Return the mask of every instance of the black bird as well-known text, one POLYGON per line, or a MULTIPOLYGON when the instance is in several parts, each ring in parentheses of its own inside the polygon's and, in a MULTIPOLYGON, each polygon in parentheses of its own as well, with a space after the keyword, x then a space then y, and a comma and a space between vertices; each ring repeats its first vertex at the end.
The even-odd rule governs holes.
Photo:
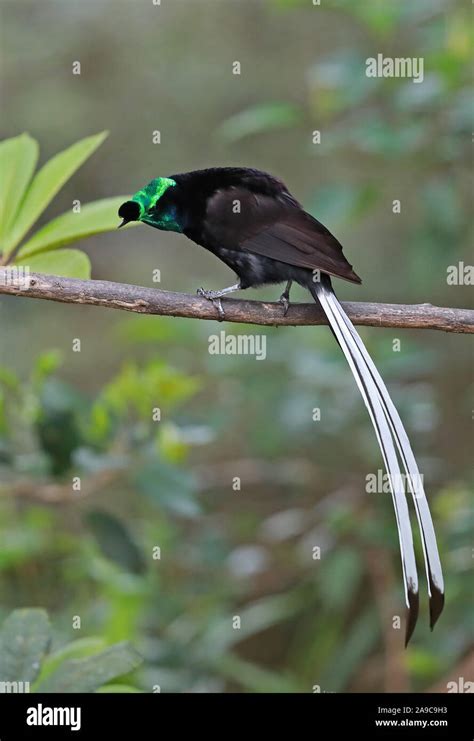
POLYGON ((405 430, 384 383, 357 332, 342 308, 332 288, 331 276, 359 284, 361 280, 343 255, 342 246, 326 227, 305 211, 279 178, 251 168, 227 167, 201 170, 154 179, 120 207, 121 226, 131 221, 140 221, 159 229, 179 232, 211 252, 234 270, 239 279, 236 284, 218 291, 199 289, 198 294, 216 303, 220 318, 224 316, 221 298, 233 291, 270 284, 287 283, 280 300, 286 314, 289 304, 289 292, 293 280, 307 289, 322 308, 351 369, 372 421, 388 475, 398 528, 407 612, 406 646, 416 625, 419 604, 418 579, 410 520, 404 485, 405 479, 412 496, 419 524, 427 576, 430 605, 430 627, 434 626, 444 607, 444 583, 434 529, 420 474, 405 430), (401 476, 400 461, 405 474, 401 476))

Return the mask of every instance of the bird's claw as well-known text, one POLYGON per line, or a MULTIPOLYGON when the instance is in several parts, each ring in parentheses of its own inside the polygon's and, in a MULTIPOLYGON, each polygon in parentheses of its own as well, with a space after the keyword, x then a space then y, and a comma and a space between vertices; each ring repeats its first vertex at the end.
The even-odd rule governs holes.
POLYGON ((211 300, 213 304, 216 308, 218 312, 219 317, 219 321, 223 321, 225 318, 225 314, 220 297, 212 299, 211 300))
POLYGON ((284 316, 286 316, 290 305, 289 299, 289 295, 285 292, 280 296, 279 301, 279 302, 283 307, 283 312, 284 316))
POLYGON ((208 290, 201 287, 197 289, 197 295, 207 300, 211 301, 217 310, 219 317, 219 322, 225 319, 225 313, 222 304, 220 296, 218 291, 208 290))
POLYGON ((201 287, 197 289, 197 295, 198 295, 208 300, 213 300, 219 297, 219 293, 218 291, 208 290, 205 289, 201 287))

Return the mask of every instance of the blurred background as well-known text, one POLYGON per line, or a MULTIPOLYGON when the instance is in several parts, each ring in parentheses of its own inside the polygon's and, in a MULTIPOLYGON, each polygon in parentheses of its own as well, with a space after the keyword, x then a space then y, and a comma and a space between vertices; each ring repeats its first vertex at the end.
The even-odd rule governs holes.
MULTIPOLYGON (((390 495, 366 493, 366 476, 383 468, 371 424, 345 361, 328 328, 261 328, 138 315, 2 296, 0 362, 0 619, 15 607, 38 605, 51 612, 56 647, 79 636, 99 636, 107 642, 131 640, 145 660, 130 682, 144 691, 213 692, 346 692, 446 690, 447 680, 472 679, 472 342, 467 336, 417 330, 361 329, 361 334, 385 379, 408 430, 425 479, 445 571, 447 604, 433 635, 428 628, 428 608, 420 548, 421 607, 419 624, 408 650, 403 650, 404 610, 398 540, 390 495), (208 337, 224 328, 227 333, 266 333, 268 358, 208 355, 208 337), (81 631, 72 629, 73 616, 81 616, 81 631), (81 477, 81 491, 72 488, 73 477, 81 477)), ((42 221, 71 208, 72 202, 132 193, 154 177, 219 164, 253 166, 280 175, 297 198, 338 236, 364 285, 334 284, 341 299, 470 306, 469 285, 447 285, 447 267, 472 261, 469 206, 472 115, 469 71, 472 51, 467 4, 450 0, 328 1, 316 7, 308 0, 170 0, 2 1, 2 138, 27 131, 41 143, 41 162, 82 137, 108 128, 110 137, 61 191, 42 221), (365 59, 377 55, 424 58, 424 82, 365 77, 365 59), (71 74, 74 61, 81 61, 81 75, 71 74)), ((93 277, 155 287, 153 270, 161 272, 160 288, 186 292, 229 285, 234 277, 222 264, 184 238, 140 227, 95 237, 81 244, 92 260, 93 277)), ((247 297, 277 299, 276 286, 247 297)), ((296 288, 293 301, 307 298, 296 288)))

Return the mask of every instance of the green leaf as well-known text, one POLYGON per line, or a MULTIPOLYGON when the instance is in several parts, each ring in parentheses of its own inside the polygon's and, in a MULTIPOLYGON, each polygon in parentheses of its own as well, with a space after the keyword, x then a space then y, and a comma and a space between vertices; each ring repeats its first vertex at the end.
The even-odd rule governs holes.
POLYGON ((196 476, 191 472, 187 471, 181 467, 172 466, 160 460, 155 460, 140 467, 133 477, 134 485, 160 507, 183 517, 194 518, 202 512, 199 503, 195 500, 194 495, 197 490, 198 484, 196 476))
POLYGON ((97 654, 105 649, 105 642, 103 638, 96 638, 95 637, 78 639, 64 646, 47 656, 42 665, 40 673, 37 680, 38 684, 44 681, 56 671, 61 664, 67 660, 74 659, 80 659, 97 654))
POLYGON ((142 663, 142 658, 128 642, 123 642, 115 645, 98 654, 82 659, 73 659, 63 662, 54 673, 37 687, 37 691, 49 693, 66 692, 66 693, 93 692, 111 680, 129 673, 142 663))
MULTIPOLYGON (((19 255, 23 256, 35 254, 57 248, 91 236, 100 233, 112 230, 118 226, 119 220, 117 213, 120 206, 130 196, 121 196, 100 200, 84 205, 78 214, 71 211, 65 213, 52 220, 33 235, 20 249, 19 255)), ((140 222, 130 222, 134 226, 140 222)))
POLYGON ((253 106, 240 112, 223 122, 217 130, 216 135, 220 140, 226 143, 233 143, 247 136, 263 133, 272 130, 289 127, 297 123, 301 116, 301 110, 293 104, 276 102, 253 106))
POLYGON ((8 254, 12 251, 45 209, 56 194, 75 172, 101 144, 109 133, 105 131, 98 134, 82 139, 49 160, 36 175, 26 193, 13 227, 7 237, 4 249, 8 254))
POLYGON ((83 252, 76 249, 64 249, 56 251, 50 252, 42 254, 19 258, 14 264, 28 267, 31 272, 35 272, 66 277, 84 279, 90 279, 91 267, 89 257, 83 252))
POLYGON ((104 511, 95 510, 89 512, 86 517, 86 521, 98 543, 101 550, 105 556, 116 563, 129 572, 139 574, 144 573, 146 569, 144 558, 128 529, 118 518, 104 511))
POLYGON ((8 233, 10 226, 14 221, 20 204, 31 179, 37 162, 39 149, 37 141, 25 133, 17 137, 8 139, 0 143, 0 244, 8 233))
POLYGON ((31 379, 36 388, 44 383, 44 381, 61 367, 63 361, 63 357, 60 351, 55 349, 43 351, 35 360, 31 375, 31 379))
POLYGON ((51 635, 50 625, 47 613, 40 609, 31 608, 16 610, 9 615, 4 622, 0 634, 0 681, 5 682, 17 681, 32 682, 39 673, 41 662, 49 646, 51 635))

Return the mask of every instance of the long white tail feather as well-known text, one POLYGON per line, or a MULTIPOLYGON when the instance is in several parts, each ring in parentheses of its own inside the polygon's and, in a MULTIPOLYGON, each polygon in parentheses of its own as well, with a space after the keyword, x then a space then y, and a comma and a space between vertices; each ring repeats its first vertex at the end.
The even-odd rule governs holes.
POLYGON ((325 313, 350 367, 373 424, 387 471, 395 512, 399 536, 406 605, 408 609, 408 621, 406 638, 407 642, 416 624, 418 608, 418 580, 409 513, 391 430, 387 421, 386 412, 381 403, 380 394, 359 347, 336 306, 330 301, 333 294, 332 289, 321 283, 314 283, 314 291, 325 313))
POLYGON ((441 565, 434 528, 420 473, 406 432, 397 410, 393 403, 383 380, 356 330, 342 308, 336 296, 332 291, 328 291, 328 300, 336 312, 340 315, 364 359, 367 367, 378 389, 380 398, 399 451, 407 477, 408 484, 412 496, 419 525, 424 556, 430 602, 431 627, 432 628, 443 608, 444 602, 444 583, 441 565))

